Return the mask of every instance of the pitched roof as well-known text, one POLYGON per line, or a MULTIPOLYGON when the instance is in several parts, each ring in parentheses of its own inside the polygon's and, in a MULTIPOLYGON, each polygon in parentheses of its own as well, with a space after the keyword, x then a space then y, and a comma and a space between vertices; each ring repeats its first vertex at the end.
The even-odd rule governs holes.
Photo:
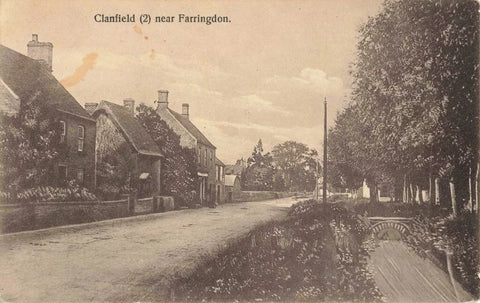
POLYGON ((122 131, 126 138, 132 145, 138 153, 146 155, 163 156, 161 150, 137 119, 132 114, 128 108, 108 101, 101 101, 97 108, 93 114, 94 118, 98 116, 103 109, 109 114, 114 122, 120 129, 122 131))
POLYGON ((229 174, 240 175, 243 173, 244 169, 245 168, 241 165, 239 164, 235 164, 233 165, 226 165, 225 168, 225 172, 229 174))
POLYGON ((8 114, 15 114, 19 111, 20 105, 20 101, 17 95, 3 82, 1 78, 0 79, 0 100, 2 100, 2 102, 0 102, 0 112, 2 112, 8 114))
POLYGON ((89 114, 46 68, 39 62, 2 45, 0 45, 0 77, 9 88, 19 97, 21 102, 29 102, 37 100, 61 111, 69 113, 91 120, 89 114))
POLYGON ((221 160, 216 157, 215 158, 215 164, 221 166, 225 166, 225 165, 221 160))
POLYGON ((237 175, 225 175, 225 186, 234 186, 235 180, 239 178, 238 177, 237 175))
POLYGON ((189 119, 178 113, 168 108, 168 110, 182 125, 182 126, 186 128, 188 132, 192 135, 201 143, 210 147, 215 148, 216 148, 201 132, 189 119))

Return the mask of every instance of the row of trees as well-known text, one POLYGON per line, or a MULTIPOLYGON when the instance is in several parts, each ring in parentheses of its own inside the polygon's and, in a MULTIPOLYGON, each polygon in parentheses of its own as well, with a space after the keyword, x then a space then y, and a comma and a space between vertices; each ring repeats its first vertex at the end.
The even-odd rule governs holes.
POLYGON ((247 167, 242 177, 242 187, 247 190, 306 191, 312 191, 315 187, 316 174, 318 168, 316 159, 318 155, 314 149, 310 149, 307 145, 293 141, 288 141, 274 146, 271 152, 264 153, 262 140, 260 139, 254 147, 252 154, 247 161, 247 167))
POLYGON ((357 187, 364 178, 371 189, 372 201, 376 201, 377 186, 381 181, 390 180, 396 187, 396 199, 411 202, 422 199, 421 191, 428 188, 430 201, 450 200, 454 215, 465 201, 473 205, 475 187, 474 178, 477 173, 478 127, 478 35, 479 23, 477 2, 464 0, 457 1, 415 0, 387 0, 376 17, 371 18, 360 28, 360 40, 357 46, 357 57, 352 69, 353 89, 349 106, 337 116, 335 125, 329 132, 329 160, 332 164, 330 178, 339 183, 339 178, 350 187, 357 187))

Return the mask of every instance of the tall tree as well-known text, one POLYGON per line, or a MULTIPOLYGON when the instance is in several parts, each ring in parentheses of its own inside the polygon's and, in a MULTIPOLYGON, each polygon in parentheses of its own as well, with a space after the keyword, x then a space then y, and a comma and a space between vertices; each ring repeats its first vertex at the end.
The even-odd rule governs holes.
POLYGON ((272 152, 274 164, 275 167, 282 176, 284 181, 284 186, 287 190, 304 191, 311 191, 314 189, 315 185, 317 163, 316 158, 318 155, 317 151, 310 149, 307 145, 293 141, 286 141, 286 142, 273 146, 272 152))
POLYGON ((274 168, 272 164, 272 158, 270 153, 264 153, 262 140, 260 138, 258 142, 254 147, 252 154, 247 161, 247 167, 244 173, 244 185, 245 189, 250 190, 272 190, 274 187, 274 178, 275 172, 274 168))
POLYGON ((357 57, 352 74, 354 79, 351 105, 357 115, 358 125, 364 135, 362 144, 366 149, 356 149, 364 158, 375 163, 374 171, 377 176, 387 173, 401 183, 403 178, 405 196, 415 201, 415 191, 420 191, 427 185, 433 189, 431 176, 438 176, 451 181, 452 208, 457 209, 455 195, 465 196, 465 188, 454 189, 461 185, 475 162, 477 143, 476 128, 478 117, 476 102, 478 95, 478 3, 474 1, 441 1, 387 0, 378 15, 368 20, 360 29, 360 40, 357 47, 357 57))

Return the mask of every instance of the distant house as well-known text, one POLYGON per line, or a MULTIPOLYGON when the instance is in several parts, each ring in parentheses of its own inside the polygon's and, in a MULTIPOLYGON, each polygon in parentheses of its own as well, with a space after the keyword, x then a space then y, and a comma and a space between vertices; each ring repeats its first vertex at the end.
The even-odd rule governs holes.
MULTIPOLYGON (((96 149, 97 167, 101 168, 103 164, 108 163, 118 164, 123 166, 124 170, 126 186, 137 190, 139 197, 144 197, 161 194, 161 163, 163 155, 160 149, 143 127, 134 115, 134 109, 135 101, 131 99, 126 99, 123 106, 103 100, 95 109, 92 116, 96 119, 97 123, 96 149)), ((89 109, 95 107, 95 104, 88 104, 89 109)))
POLYGON ((238 176, 233 174, 229 174, 231 175, 225 175, 225 185, 226 199, 228 202, 232 202, 235 194, 236 193, 240 192, 241 190, 240 180, 238 176))
POLYGON ((216 185, 216 191, 215 189, 216 196, 215 200, 217 203, 221 203, 225 201, 225 173, 224 167, 225 169, 225 164, 220 160, 217 158, 215 158, 216 174, 216 179, 215 177, 216 182, 215 187, 216 185))
POLYGON ((194 124, 189 120, 189 105, 185 103, 182 106, 182 115, 169 108, 168 95, 168 91, 162 90, 158 90, 158 102, 157 112, 162 119, 169 125, 176 134, 180 136, 180 142, 181 146, 194 149, 197 156, 197 173, 199 181, 198 196, 202 205, 215 201, 216 197, 216 167, 215 163, 216 155, 216 148, 194 124))
POLYGON ((240 180, 247 166, 246 162, 242 157, 241 159, 237 160, 235 164, 233 165, 226 165, 225 170, 226 172, 224 173, 229 174, 233 174, 239 176, 240 180))
POLYGON ((60 123, 61 127, 61 142, 66 147, 61 155, 61 160, 53 167, 58 185, 64 185, 67 180, 76 179, 80 185, 93 190, 95 183, 95 122, 86 111, 52 74, 52 54, 53 46, 51 42, 38 42, 38 36, 34 34, 31 41, 27 43, 28 56, 23 55, 0 44, 0 111, 10 114, 16 114, 22 104, 37 102, 51 113, 51 119, 60 123))

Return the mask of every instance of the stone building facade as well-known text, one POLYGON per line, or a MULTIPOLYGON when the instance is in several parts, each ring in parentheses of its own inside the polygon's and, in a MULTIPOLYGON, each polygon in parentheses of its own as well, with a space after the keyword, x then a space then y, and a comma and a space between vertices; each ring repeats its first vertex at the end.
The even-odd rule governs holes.
MULTIPOLYGON (((134 189, 140 198, 160 195, 162 190, 161 185, 161 163, 163 156, 160 149, 143 127, 137 120, 134 115, 134 101, 131 99, 126 99, 123 106, 103 100, 95 109, 92 115, 97 120, 96 151, 97 166, 98 176, 98 185, 100 189, 112 183, 117 185, 126 189, 134 189), (114 171, 111 176, 105 173, 109 171, 114 171)), ((93 103, 88 105, 93 108, 93 103)))
POLYGON ((189 105, 185 103, 182 106, 182 113, 180 114, 169 108, 168 91, 164 90, 158 90, 157 112, 162 119, 169 125, 176 134, 180 136, 180 142, 181 146, 193 149, 196 151, 197 162, 198 190, 197 191, 200 202, 203 206, 216 201, 217 194, 216 167, 215 163, 216 155, 216 148, 194 124, 190 121, 189 110, 189 105))
POLYGON ((35 33, 27 46, 29 57, 21 54, 0 44, 0 109, 9 114, 15 114, 25 102, 36 102, 50 113, 51 119, 59 122, 61 128, 60 142, 63 146, 60 159, 53 169, 55 173, 57 186, 63 186, 68 181, 74 179, 81 185, 93 190, 95 186, 95 145, 96 123, 86 111, 52 74, 52 57, 53 45, 48 42, 39 42, 38 37, 35 33))

